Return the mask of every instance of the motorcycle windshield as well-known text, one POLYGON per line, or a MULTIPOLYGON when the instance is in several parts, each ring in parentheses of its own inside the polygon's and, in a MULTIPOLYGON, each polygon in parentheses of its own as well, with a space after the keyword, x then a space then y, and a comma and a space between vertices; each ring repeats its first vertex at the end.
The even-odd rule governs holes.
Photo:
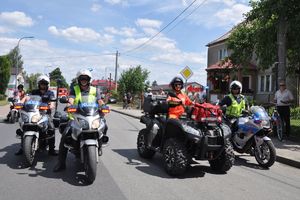
POLYGON ((24 103, 24 105, 23 109, 27 112, 33 112, 38 109, 41 103, 42 98, 40 96, 36 95, 31 95, 27 98, 29 99, 24 103))
POLYGON ((270 116, 269 118, 268 114, 264 108, 260 106, 252 106, 250 109, 251 113, 253 113, 255 120, 262 120, 260 121, 266 120, 266 121, 270 120, 270 116))
POLYGON ((80 102, 78 104, 77 112, 82 115, 85 116, 93 116, 97 114, 98 114, 99 106, 97 102, 96 101, 96 97, 91 95, 86 95, 88 96, 82 96, 82 98, 80 102))

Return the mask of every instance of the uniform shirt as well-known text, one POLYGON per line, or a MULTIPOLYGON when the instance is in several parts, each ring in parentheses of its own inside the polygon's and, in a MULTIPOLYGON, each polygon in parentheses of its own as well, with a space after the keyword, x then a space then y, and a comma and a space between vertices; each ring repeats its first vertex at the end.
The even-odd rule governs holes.
POLYGON ((181 93, 176 93, 177 98, 175 97, 168 96, 167 101, 174 101, 176 102, 181 101, 182 103, 182 104, 175 107, 170 107, 169 110, 169 118, 179 118, 185 111, 184 105, 192 105, 192 102, 189 97, 185 94, 180 92, 181 93))
POLYGON ((287 89, 286 89, 281 92, 280 90, 276 91, 274 99, 277 103, 275 104, 278 106, 290 106, 290 103, 284 103, 281 101, 290 101, 294 100, 294 98, 291 92, 287 89))
MULTIPOLYGON (((227 105, 225 106, 228 106, 226 107, 231 106, 232 102, 231 97, 230 99, 229 95, 228 95, 224 97, 219 104, 221 106, 227 105)), ((244 100, 245 100, 245 104, 247 104, 247 102, 246 98, 242 97, 244 96, 238 95, 237 97, 233 95, 239 105, 241 101, 244 100)))
POLYGON ((50 100, 48 101, 46 102, 42 102, 45 103, 50 103, 48 102, 52 99, 56 98, 55 97, 54 93, 53 92, 53 91, 48 90, 44 93, 42 94, 40 90, 38 89, 34 90, 31 92, 31 95, 37 95, 45 98, 41 99, 43 100, 47 99, 50 100))
MULTIPOLYGON (((82 97, 83 96, 87 96, 89 95, 89 91, 90 87, 89 86, 86 90, 82 90, 81 86, 80 88, 82 97)), ((74 98, 75 100, 75 92, 74 87, 71 87, 70 92, 70 98, 74 98)), ((101 99, 101 94, 98 89, 97 91, 96 89, 96 99, 97 101, 101 99)))

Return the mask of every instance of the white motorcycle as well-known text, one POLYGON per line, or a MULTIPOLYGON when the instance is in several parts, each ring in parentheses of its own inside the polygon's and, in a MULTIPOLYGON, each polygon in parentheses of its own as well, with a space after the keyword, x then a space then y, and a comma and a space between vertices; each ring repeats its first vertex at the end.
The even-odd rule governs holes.
MULTIPOLYGON (((64 132, 68 134, 65 140, 64 146, 70 150, 71 152, 80 157, 81 162, 84 164, 84 168, 85 174, 89 182, 93 183, 96 177, 98 159, 102 154, 102 143, 106 143, 108 141, 108 137, 105 135, 107 128, 106 122, 103 115, 109 112, 108 106, 104 106, 99 109, 99 105, 96 103, 96 98, 93 96, 83 96, 82 99, 77 106, 72 106, 67 109, 68 114, 72 116, 72 120, 69 124, 66 119, 60 121, 59 129, 62 134, 64 132)), ((66 103, 69 101, 65 98, 61 98, 60 101, 62 103, 66 103)))
POLYGON ((49 117, 47 114, 49 107, 48 103, 42 103, 42 97, 35 95, 30 95, 29 100, 24 103, 20 108, 19 106, 20 117, 19 121, 20 127, 17 131, 17 135, 22 139, 22 143, 24 154, 26 160, 30 166, 34 163, 35 155, 37 151, 40 147, 46 147, 47 143, 47 140, 54 137, 54 134, 48 132, 48 125, 49 117))

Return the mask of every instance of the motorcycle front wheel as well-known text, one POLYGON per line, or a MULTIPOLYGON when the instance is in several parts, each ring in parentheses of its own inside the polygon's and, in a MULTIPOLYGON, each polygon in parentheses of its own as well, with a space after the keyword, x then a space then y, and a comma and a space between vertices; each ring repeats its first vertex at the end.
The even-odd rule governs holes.
POLYGON ((255 147, 254 155, 256 160, 261 167, 267 168, 271 167, 274 163, 276 159, 276 151, 274 145, 271 140, 267 140, 269 141, 265 141, 259 146, 261 153, 261 155, 259 152, 256 146, 255 147))
POLYGON ((84 166, 85 174, 89 182, 89 183, 93 183, 96 177, 97 171, 97 155, 98 157, 97 147, 95 146, 85 146, 84 162, 84 166))
POLYGON ((29 164, 31 167, 34 161, 36 152, 35 147, 35 143, 37 142, 37 138, 34 136, 25 136, 25 138, 23 140, 23 147, 24 155, 28 164, 29 164))

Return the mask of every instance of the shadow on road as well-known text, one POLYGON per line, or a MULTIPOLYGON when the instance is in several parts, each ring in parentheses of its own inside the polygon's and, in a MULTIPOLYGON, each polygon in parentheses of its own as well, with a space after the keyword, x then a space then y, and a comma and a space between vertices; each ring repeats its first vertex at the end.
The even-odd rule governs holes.
POLYGON ((195 161, 193 161, 191 165, 183 175, 177 177, 173 177, 167 174, 164 169, 163 158, 161 154, 157 153, 155 155, 152 159, 145 159, 140 157, 136 149, 112 149, 112 152, 113 151, 126 158, 127 158, 128 162, 124 162, 128 165, 132 165, 138 170, 150 175, 159 177, 164 178, 177 178, 181 179, 190 178, 204 177, 206 173, 222 175, 227 173, 218 173, 214 171, 208 166, 202 165, 199 163, 195 161))
POLYGON ((249 155, 236 155, 235 157, 235 161, 234 165, 237 166, 243 166, 255 169, 262 170, 266 170, 270 169, 268 168, 261 167, 258 163, 252 163, 254 162, 248 159, 252 157, 249 155))
POLYGON ((13 154, 20 148, 20 143, 15 143, 4 148, 0 149, 0 153, 4 155, 0 157, 0 165, 6 165, 17 174, 22 175, 28 174, 29 177, 36 177, 40 176, 48 178, 62 179, 63 181, 75 186, 85 186, 89 185, 86 179, 84 174, 82 165, 79 160, 74 157, 76 156, 69 154, 67 160, 67 170, 57 173, 53 172, 54 167, 57 162, 57 157, 49 156, 47 150, 37 152, 36 157, 36 161, 33 166, 29 167, 25 160, 24 155, 17 156, 13 154))

